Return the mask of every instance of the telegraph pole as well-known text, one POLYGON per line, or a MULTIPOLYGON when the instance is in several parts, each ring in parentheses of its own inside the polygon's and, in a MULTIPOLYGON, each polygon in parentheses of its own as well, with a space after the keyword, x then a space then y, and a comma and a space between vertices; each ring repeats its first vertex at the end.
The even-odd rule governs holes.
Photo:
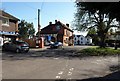
POLYGON ((40 23, 40 9, 38 9, 38 38, 40 38, 40 26, 41 28, 40 23))

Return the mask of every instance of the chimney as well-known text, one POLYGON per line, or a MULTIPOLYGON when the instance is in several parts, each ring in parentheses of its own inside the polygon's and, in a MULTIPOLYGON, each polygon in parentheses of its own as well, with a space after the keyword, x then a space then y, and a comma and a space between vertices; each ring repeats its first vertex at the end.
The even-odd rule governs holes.
POLYGON ((49 22, 49 25, 53 24, 51 23, 53 22, 49 22))
POLYGON ((57 20, 55 20, 55 25, 57 22, 57 20))
POLYGON ((67 27, 69 27, 69 24, 66 24, 67 27))

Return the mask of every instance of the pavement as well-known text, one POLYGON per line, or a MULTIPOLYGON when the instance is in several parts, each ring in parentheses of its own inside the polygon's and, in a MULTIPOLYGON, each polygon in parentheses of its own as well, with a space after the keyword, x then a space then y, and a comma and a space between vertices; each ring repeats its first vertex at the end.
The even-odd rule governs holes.
POLYGON ((79 80, 90 78, 103 77, 113 73, 117 71, 110 68, 113 66, 117 66, 118 64, 118 56, 104 56, 106 57, 100 56, 82 57, 72 57, 69 55, 74 54, 75 54, 77 50, 83 49, 88 47, 90 46, 75 46, 73 47, 65 47, 61 49, 50 49, 47 47, 44 49, 31 49, 29 53, 25 54, 14 54, 10 52, 7 52, 3 53, 2 64, 2 79, 53 79, 57 80, 62 79, 70 80, 75 79, 81 79, 79 80))

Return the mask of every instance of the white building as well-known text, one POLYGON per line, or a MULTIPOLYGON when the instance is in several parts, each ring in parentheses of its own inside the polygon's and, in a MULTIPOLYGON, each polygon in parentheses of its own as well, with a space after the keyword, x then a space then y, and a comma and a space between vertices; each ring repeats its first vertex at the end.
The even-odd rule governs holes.
POLYGON ((92 43, 92 38, 89 36, 84 37, 86 38, 86 43, 87 45, 91 45, 92 43))
POLYGON ((78 35, 74 35, 74 44, 77 45, 88 45, 92 44, 92 38, 88 36, 78 35))

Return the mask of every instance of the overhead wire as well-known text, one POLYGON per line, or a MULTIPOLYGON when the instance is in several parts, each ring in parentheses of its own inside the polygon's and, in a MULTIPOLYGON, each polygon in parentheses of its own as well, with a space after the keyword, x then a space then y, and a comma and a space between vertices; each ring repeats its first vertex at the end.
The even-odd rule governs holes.
POLYGON ((25 6, 26 6, 34 10, 38 9, 36 8, 25 3, 24 2, 25 6))
MULTIPOLYGON (((26 6, 34 10, 38 10, 38 8, 32 6, 27 4, 28 3, 24 3, 25 5, 26 6)), ((44 0, 41 4, 40 9, 40 13, 42 11, 44 3, 44 0)), ((34 19, 25 19, 28 20, 37 20, 37 18, 32 18, 34 19)))

